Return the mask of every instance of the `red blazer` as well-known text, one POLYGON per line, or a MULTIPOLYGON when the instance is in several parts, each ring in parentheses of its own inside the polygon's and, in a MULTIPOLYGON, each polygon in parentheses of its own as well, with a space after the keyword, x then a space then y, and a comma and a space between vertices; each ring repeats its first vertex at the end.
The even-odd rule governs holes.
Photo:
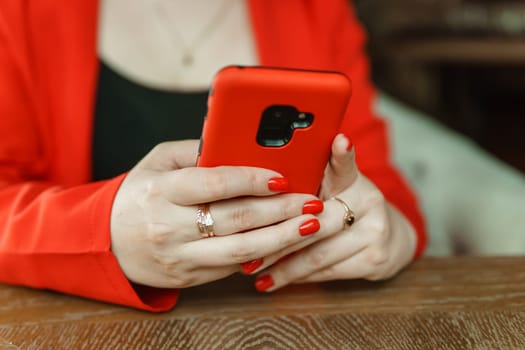
MULTIPOLYGON (((132 286, 123 274, 110 248, 110 214, 113 198, 124 176, 105 181, 90 182, 94 98, 97 86, 98 62, 96 50, 98 1, 55 1, 18 0, 2 2, 0 10, 0 282, 54 290, 153 311, 167 310, 175 304, 179 291, 132 286)), ((337 70, 344 72, 353 80, 354 92, 343 130, 354 142, 359 167, 384 193, 387 199, 407 216, 418 232, 417 256, 423 251, 426 239, 422 217, 413 194, 389 160, 386 123, 374 115, 371 109, 374 91, 369 79, 369 63, 364 52, 365 35, 346 0, 249 0, 249 6, 260 62, 265 65, 337 70)))

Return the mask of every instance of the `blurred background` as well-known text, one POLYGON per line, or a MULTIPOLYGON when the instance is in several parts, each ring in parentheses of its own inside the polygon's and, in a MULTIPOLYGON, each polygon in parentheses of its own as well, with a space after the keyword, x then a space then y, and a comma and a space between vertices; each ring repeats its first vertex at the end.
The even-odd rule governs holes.
POLYGON ((525 1, 497 0, 354 0, 358 15, 368 31, 369 37, 368 51, 372 61, 373 79, 382 94, 377 108, 387 119, 391 119, 395 141, 395 158, 418 190, 428 218, 432 241, 428 254, 525 254, 525 87, 525 1))
POLYGON ((373 60, 375 82, 388 93, 438 119, 445 124, 471 137, 482 147, 524 172, 525 164, 525 1, 495 0, 360 0, 356 2, 359 14, 370 32, 370 53, 373 60))

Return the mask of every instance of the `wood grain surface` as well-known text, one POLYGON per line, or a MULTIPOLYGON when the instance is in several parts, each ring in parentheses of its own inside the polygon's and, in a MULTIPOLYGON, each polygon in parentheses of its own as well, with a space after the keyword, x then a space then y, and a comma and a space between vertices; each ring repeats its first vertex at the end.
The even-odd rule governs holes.
POLYGON ((45 291, 0 285, 0 349, 473 349, 525 349, 525 257, 448 257, 422 259, 392 280, 380 282, 346 281, 292 286, 271 294, 259 294, 253 288, 253 278, 239 275, 214 283, 189 289, 183 292, 178 304, 172 311, 160 314, 148 313, 45 291))

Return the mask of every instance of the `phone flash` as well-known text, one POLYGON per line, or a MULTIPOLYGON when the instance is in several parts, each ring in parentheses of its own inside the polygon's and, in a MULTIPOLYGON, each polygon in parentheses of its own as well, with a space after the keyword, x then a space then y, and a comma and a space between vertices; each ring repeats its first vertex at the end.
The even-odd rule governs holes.
POLYGON ((302 112, 298 114, 298 118, 301 119, 305 119, 306 117, 305 113, 302 113, 302 112))

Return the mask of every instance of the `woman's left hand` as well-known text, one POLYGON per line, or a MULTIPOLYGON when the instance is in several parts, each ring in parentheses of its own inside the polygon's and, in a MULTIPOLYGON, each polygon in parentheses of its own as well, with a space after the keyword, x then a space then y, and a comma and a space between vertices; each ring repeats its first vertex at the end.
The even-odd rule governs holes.
POLYGON ((416 239, 413 227, 401 213, 387 202, 379 189, 369 180, 359 172, 355 162, 354 152, 349 140, 341 134, 334 139, 332 146, 332 155, 323 180, 320 196, 324 201, 324 210, 318 216, 321 226, 320 230, 307 240, 274 255, 265 257, 262 265, 255 273, 267 268, 257 278, 255 284, 259 291, 272 291, 292 283, 362 278, 370 280, 386 279, 396 274, 411 261, 415 251, 416 239), (350 226, 344 226, 343 219, 346 211, 344 205, 332 197, 336 197, 345 202, 355 215, 355 222, 350 226))

